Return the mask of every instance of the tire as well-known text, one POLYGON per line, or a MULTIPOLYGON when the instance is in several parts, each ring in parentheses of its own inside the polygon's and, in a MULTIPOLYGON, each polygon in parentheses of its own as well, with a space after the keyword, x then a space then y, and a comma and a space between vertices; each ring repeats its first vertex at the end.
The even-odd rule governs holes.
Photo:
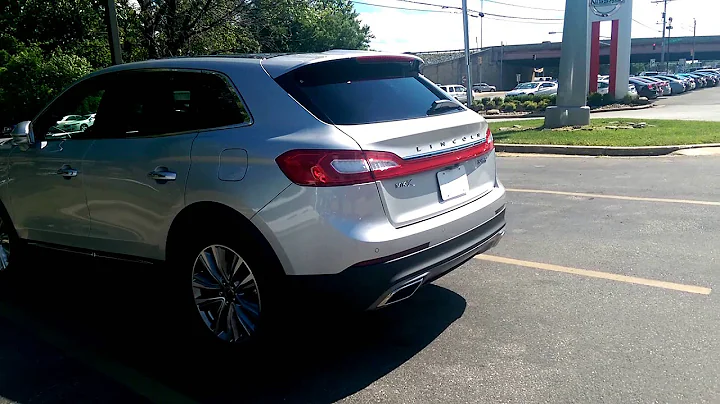
POLYGON ((81 131, 85 132, 83 131, 87 130, 88 126, 87 124, 81 124, 80 127, 80 131, 81 131))
POLYGON ((180 300, 182 313, 179 333, 188 332, 190 337, 206 347, 223 350, 244 349, 256 345, 265 339, 274 325, 275 313, 279 313, 282 279, 277 261, 272 252, 235 226, 229 226, 234 232, 203 226, 194 228, 189 232, 195 237, 183 237, 182 245, 168 246, 173 249, 168 269, 175 280, 176 298, 180 300))
POLYGON ((0 277, 15 270, 22 262, 25 248, 16 231, 4 206, 0 205, 0 277))

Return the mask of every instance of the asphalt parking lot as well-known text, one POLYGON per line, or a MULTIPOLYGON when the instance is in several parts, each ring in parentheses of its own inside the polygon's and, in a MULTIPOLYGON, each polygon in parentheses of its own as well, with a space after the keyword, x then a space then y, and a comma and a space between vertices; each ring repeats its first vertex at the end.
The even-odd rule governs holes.
POLYGON ((163 300, 162 280, 142 268, 59 261, 47 258, 30 271, 15 274, 0 287, 0 403, 111 402, 346 402, 350 403, 477 402, 529 403, 540 402, 716 402, 720 394, 720 304, 713 289, 720 281, 720 176, 720 157, 673 156, 658 158, 564 158, 536 156, 499 158, 499 172, 508 191, 507 235, 497 248, 468 262, 456 271, 419 291, 410 301, 362 316, 328 318, 325 325, 299 321, 295 331, 278 342, 277 348, 261 359, 247 353, 221 357, 190 344, 173 332, 171 310, 163 300))

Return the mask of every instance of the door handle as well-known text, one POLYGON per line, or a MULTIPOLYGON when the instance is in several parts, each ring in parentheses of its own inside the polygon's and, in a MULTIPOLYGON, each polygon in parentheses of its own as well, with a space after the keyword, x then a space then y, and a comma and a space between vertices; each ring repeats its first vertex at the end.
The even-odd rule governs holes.
POLYGON ((78 171, 76 169, 72 169, 71 166, 67 165, 63 165, 60 169, 57 170, 56 174, 60 175, 66 178, 70 178, 75 177, 78 175, 78 171))
POLYGON ((149 173, 148 172, 148 177, 157 181, 175 181, 177 176, 176 172, 169 171, 169 169, 165 167, 158 167, 149 173))

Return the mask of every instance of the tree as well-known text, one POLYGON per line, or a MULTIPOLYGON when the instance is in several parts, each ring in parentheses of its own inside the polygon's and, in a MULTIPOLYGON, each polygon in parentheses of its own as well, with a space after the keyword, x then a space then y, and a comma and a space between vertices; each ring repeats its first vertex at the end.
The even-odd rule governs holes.
POLYGON ((1 125, 12 124, 25 120, 30 120, 52 99, 71 83, 92 71, 90 63, 82 57, 58 51, 46 56, 41 48, 36 46, 23 47, 17 53, 8 58, 7 62, 0 69, 0 103, 3 113, 1 125))
MULTIPOLYGON (((137 61, 152 58, 220 53, 315 52, 337 48, 366 49, 372 36, 368 26, 361 24, 350 0, 115 0, 124 61, 137 61)), ((15 0, 0 2, 0 72, 0 126, 32 118, 52 98, 79 77, 110 64, 110 54, 104 17, 106 0, 15 0)))

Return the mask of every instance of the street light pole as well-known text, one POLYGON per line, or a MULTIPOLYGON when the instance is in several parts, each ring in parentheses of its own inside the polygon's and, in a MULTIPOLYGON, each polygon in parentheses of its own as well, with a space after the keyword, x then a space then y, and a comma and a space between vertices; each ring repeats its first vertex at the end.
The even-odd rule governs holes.
POLYGON ((107 0, 105 18, 108 31, 108 41, 110 49, 112 64, 115 65, 122 64, 122 56, 120 47, 119 34, 115 4, 115 0, 107 0))
POLYGON ((483 49, 483 30, 484 10, 484 0, 481 0, 480 21, 481 32, 480 35, 480 49, 483 49))
POLYGON ((472 86, 471 67, 469 45, 468 13, 467 8, 467 0, 462 0, 463 25, 464 33, 464 48, 466 67, 466 85, 467 103, 468 107, 472 106, 473 99, 472 86))

